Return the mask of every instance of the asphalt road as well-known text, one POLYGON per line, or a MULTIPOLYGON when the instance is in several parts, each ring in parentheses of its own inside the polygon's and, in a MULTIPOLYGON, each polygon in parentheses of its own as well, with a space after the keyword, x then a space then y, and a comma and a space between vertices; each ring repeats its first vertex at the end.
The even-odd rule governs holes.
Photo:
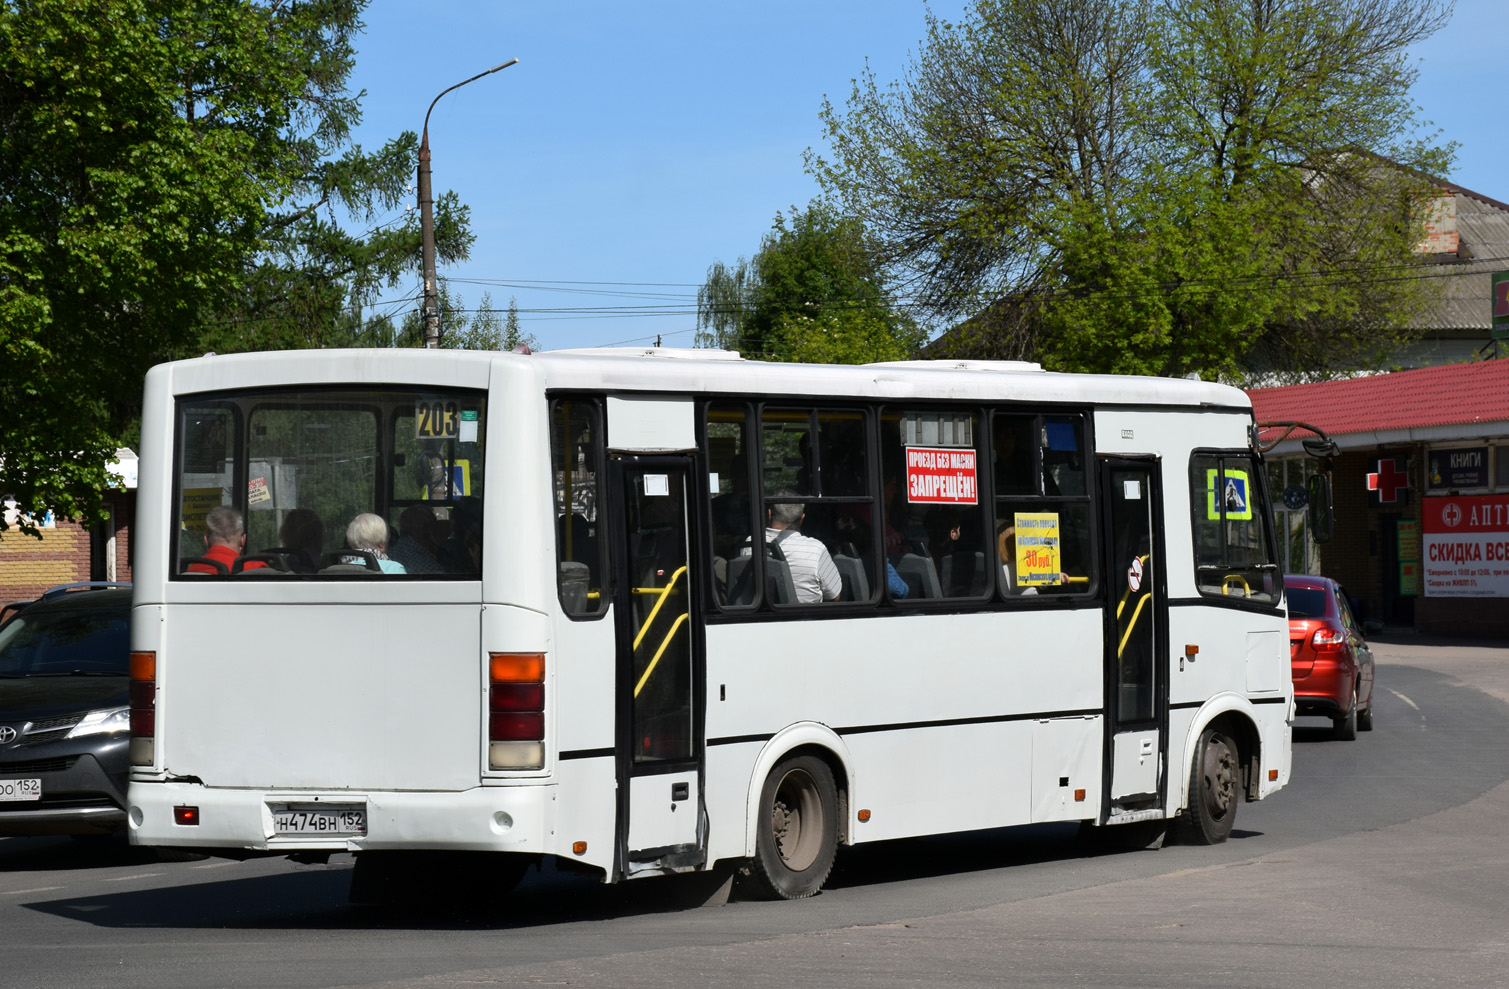
POLYGON ((491 910, 462 912, 431 904, 392 914, 347 906, 350 859, 338 857, 327 866, 299 866, 280 859, 162 863, 113 842, 0 838, 0 984, 6 987, 591 985, 596 986, 743 986, 768 982, 824 986, 1484 986, 1509 984, 1509 648, 1445 645, 1403 639, 1374 645, 1379 659, 1376 730, 1351 743, 1330 741, 1328 722, 1302 719, 1295 730, 1295 780, 1274 799, 1241 807, 1232 840, 1212 848, 1178 846, 1133 853, 1098 853, 1077 842, 1073 828, 1050 826, 876 844, 845 850, 825 893, 797 903, 736 902, 684 910, 695 886, 672 878, 608 886, 549 871, 533 876, 491 910))

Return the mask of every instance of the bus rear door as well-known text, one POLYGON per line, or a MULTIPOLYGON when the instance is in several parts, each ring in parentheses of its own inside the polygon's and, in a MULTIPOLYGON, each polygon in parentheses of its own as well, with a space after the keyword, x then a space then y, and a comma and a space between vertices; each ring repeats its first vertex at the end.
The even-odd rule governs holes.
POLYGON ((1166 789, 1167 730, 1166 607, 1161 542, 1156 524, 1162 508, 1157 460, 1109 460, 1102 463, 1103 501, 1106 506, 1107 588, 1106 638, 1109 790, 1108 820, 1135 820, 1162 816, 1166 789))
POLYGON ((619 832, 621 872, 625 876, 694 870, 704 863, 706 840, 703 781, 702 634, 698 621, 691 561, 705 558, 692 552, 691 513, 692 459, 678 456, 625 457, 612 460, 620 550, 614 600, 617 624, 619 832))

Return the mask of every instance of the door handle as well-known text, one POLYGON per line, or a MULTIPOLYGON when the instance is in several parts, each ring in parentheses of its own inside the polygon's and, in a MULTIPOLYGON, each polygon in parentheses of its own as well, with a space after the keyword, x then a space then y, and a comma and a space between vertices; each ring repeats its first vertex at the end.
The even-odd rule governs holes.
POLYGON ((683 801, 689 799, 689 783, 685 782, 677 782, 672 785, 671 799, 674 801, 683 801))

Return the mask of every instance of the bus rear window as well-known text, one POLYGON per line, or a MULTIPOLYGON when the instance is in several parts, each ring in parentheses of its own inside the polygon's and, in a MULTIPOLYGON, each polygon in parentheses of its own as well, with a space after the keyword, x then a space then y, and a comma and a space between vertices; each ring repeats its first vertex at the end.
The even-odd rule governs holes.
POLYGON ((345 578, 381 575, 408 578, 475 578, 481 567, 484 393, 470 390, 356 389, 328 388, 189 396, 178 401, 174 546, 176 578, 232 577, 345 578))

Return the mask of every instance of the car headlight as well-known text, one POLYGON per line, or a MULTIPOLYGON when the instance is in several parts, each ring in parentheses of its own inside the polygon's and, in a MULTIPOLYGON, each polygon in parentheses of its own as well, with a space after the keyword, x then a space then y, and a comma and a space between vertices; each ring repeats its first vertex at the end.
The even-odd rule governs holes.
POLYGON ((67 739, 100 734, 123 734, 130 731, 129 707, 123 706, 110 709, 91 711, 68 733, 67 739))

